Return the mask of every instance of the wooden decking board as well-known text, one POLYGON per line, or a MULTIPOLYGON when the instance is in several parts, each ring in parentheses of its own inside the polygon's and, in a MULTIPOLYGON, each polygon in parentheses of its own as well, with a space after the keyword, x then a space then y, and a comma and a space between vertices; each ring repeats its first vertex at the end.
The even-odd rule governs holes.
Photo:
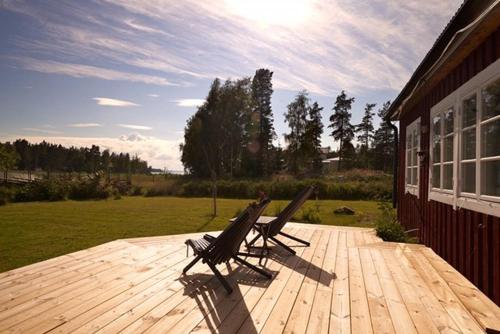
POLYGON ((180 266, 187 264, 187 260, 183 261, 184 257, 179 253, 171 259, 179 262, 179 267, 176 268, 177 264, 172 267, 169 265, 158 265, 147 272, 142 271, 129 273, 122 278, 117 282, 111 281, 107 284, 104 284, 95 290, 72 299, 66 303, 57 306, 45 312, 47 318, 42 322, 34 323, 32 328, 43 329, 46 331, 60 326, 56 331, 62 332, 76 329, 80 326, 85 323, 84 319, 92 319, 92 315, 99 316, 99 312, 95 313, 95 309, 100 307, 103 312, 102 304, 107 303, 112 305, 110 308, 118 304, 117 300, 123 295, 146 289, 150 285, 163 279, 174 279, 180 266), (115 300, 115 304, 110 303, 115 300))
POLYGON ((322 231, 315 231, 311 239, 311 246, 305 249, 296 266, 292 275, 289 279, 287 285, 279 297, 274 307, 264 325, 261 331, 263 333, 281 333, 285 327, 291 311, 295 302, 299 290, 308 269, 320 236, 322 231))
POLYGON ((43 289, 40 295, 24 303, 20 304, 0 313, 0 320, 4 317, 9 318, 0 322, 0 329, 4 326, 10 327, 17 322, 24 321, 29 318, 45 313, 52 308, 69 302, 80 295, 84 295, 92 291, 108 284, 117 284, 125 280, 122 275, 136 271, 146 271, 150 269, 147 266, 155 261, 165 257, 164 253, 153 257, 147 256, 143 259, 136 262, 133 266, 129 265, 118 264, 110 266, 105 263, 102 265, 101 270, 84 277, 80 280, 67 285, 63 282, 57 287, 51 286, 49 293, 43 289), (17 316, 12 316, 17 313, 21 313, 17 316))
MULTIPOLYGON (((381 242, 369 228, 319 226, 308 224, 288 224, 285 231, 312 242, 310 247, 296 247, 297 256, 288 256, 277 248, 277 253, 268 260, 267 268, 275 272, 274 279, 267 281, 240 265, 231 263, 230 268, 219 267, 235 290, 229 297, 204 263, 195 264, 188 276, 181 276, 181 270, 193 257, 186 257, 184 239, 200 237, 202 233, 183 235, 139 238, 118 240, 0 274, 0 332, 13 333, 166 333, 207 333, 211 332, 268 333, 442 333, 484 333, 486 328, 500 330, 500 309, 465 278, 431 250, 421 245, 381 242)), ((288 245, 297 246, 296 242, 283 238, 288 245)), ((248 259, 254 263, 258 262, 256 258, 248 259)))
MULTIPOLYGON (((270 283, 279 283, 277 277, 271 281, 264 279, 255 273, 244 268, 236 274, 231 276, 231 283, 233 287, 235 296, 231 296, 224 301, 225 297, 220 298, 216 293, 215 296, 205 296, 204 300, 211 300, 213 303, 204 303, 203 300, 194 308, 190 312, 186 317, 189 317, 189 320, 178 324, 172 328, 172 332, 195 333, 200 333, 213 331, 217 329, 233 311, 240 313, 242 309, 240 304, 242 300, 246 300, 250 298, 247 294, 255 284, 269 285, 265 291, 271 289, 270 283), (241 284, 234 284, 241 280, 245 280, 245 275, 250 275, 258 281, 252 281, 241 284), (207 312, 205 317, 197 317, 193 314, 200 314, 200 309, 205 309, 207 312), (208 304, 205 308, 204 304, 208 304)), ((275 272, 279 271, 281 273, 280 269, 285 266, 280 264, 276 265, 274 263, 266 269, 275 272)), ((275 252, 272 256, 284 256, 284 253, 279 248, 275 248, 275 252)), ((249 258, 248 261, 254 264, 258 264, 258 260, 254 258, 249 258)), ((302 237, 302 233, 297 234, 297 231, 290 231, 290 234, 302 237)), ((240 325, 245 319, 240 317, 241 320, 240 325)), ((224 294, 225 290, 219 293, 224 294)))
MULTIPOLYGON (((286 254, 285 264, 283 268, 272 282, 261 298, 258 305, 251 310, 249 315, 237 332, 241 333, 248 333, 253 331, 260 332, 262 329, 270 314, 284 290, 292 275, 305 249, 304 247, 297 248, 297 256, 290 256, 286 254)), ((310 241, 312 236, 313 230, 302 230, 297 236, 305 240, 310 241)))

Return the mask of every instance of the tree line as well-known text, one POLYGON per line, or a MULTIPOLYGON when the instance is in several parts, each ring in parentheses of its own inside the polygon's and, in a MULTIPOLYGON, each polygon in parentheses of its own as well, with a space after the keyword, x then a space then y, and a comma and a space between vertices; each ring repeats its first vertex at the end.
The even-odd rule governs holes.
MULTIPOLYGON (((373 124, 375 103, 366 104, 361 124, 351 124, 351 108, 356 98, 350 97, 343 91, 336 97, 329 120, 328 127, 334 140, 339 143, 339 149, 325 156, 321 146, 321 139, 324 129, 321 113, 323 109, 316 101, 311 101, 307 91, 300 91, 288 106, 284 115, 290 131, 285 134, 286 149, 272 143, 276 138, 271 101, 273 92, 272 83, 273 72, 267 69, 258 69, 254 76, 236 80, 227 80, 223 82, 218 78, 213 81, 205 101, 187 121, 184 134, 184 143, 180 146, 182 162, 187 173, 200 177, 263 177, 284 171, 295 173, 320 174, 322 169, 322 160, 326 157, 339 157, 339 169, 364 168, 391 171, 393 155, 394 135, 392 128, 384 120, 376 130, 373 124), (353 141, 357 138, 356 147, 353 141)), ((385 102, 378 111, 378 116, 382 119, 391 102, 385 102)))
POLYGON ((4 172, 10 169, 14 169, 30 171, 43 170, 49 175, 53 172, 77 172, 94 173, 102 170, 115 173, 147 173, 151 171, 146 161, 142 160, 137 156, 131 156, 127 153, 113 153, 108 150, 101 151, 99 146, 93 145, 90 148, 86 147, 71 147, 67 148, 60 145, 48 143, 44 141, 37 144, 33 144, 24 139, 18 139, 12 143, 8 142, 0 145, 0 167, 4 172))

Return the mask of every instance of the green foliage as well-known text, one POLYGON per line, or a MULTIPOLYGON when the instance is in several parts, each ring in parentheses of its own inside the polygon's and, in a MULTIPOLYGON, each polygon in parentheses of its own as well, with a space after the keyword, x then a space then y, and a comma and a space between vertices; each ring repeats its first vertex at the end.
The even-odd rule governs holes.
POLYGON ((354 126, 350 123, 351 117, 351 107, 355 100, 355 97, 348 98, 344 90, 337 96, 335 104, 333 108, 334 113, 330 117, 330 123, 329 127, 332 128, 332 137, 339 142, 339 169, 340 169, 343 158, 347 158, 350 153, 352 145, 351 142, 354 137, 354 126))
POLYGON ((380 202, 378 206, 380 211, 380 215, 376 221, 376 229, 377 235, 385 241, 398 242, 408 242, 408 237, 403 227, 397 220, 396 213, 389 202, 383 202, 380 202))
POLYGON ((0 143, 0 171, 6 172, 14 168, 19 158, 19 157, 13 146, 9 144, 10 143, 4 144, 0 143))
POLYGON ((305 223, 317 224, 321 224, 321 218, 319 214, 318 210, 315 209, 311 207, 310 207, 302 210, 301 209, 302 213, 301 218, 299 221, 305 223))
MULTIPOLYGON (((117 239, 148 236, 156 236, 221 230, 228 224, 228 220, 234 216, 236 208, 245 208, 250 200, 219 199, 218 204, 218 215, 214 220, 211 216, 212 199, 208 198, 195 198, 157 197, 153 198, 137 197, 124 197, 118 201, 75 201, 10 203, 0 208, 0 272, 93 246, 117 239)), ((331 214, 333 208, 346 204, 359 212, 364 211, 367 217, 374 217, 377 213, 376 203, 367 201, 321 201, 321 207, 319 213, 322 224, 371 227, 374 220, 360 221, 358 216, 348 216, 336 217, 331 214)), ((272 200, 266 215, 272 215, 276 206, 285 207, 289 201, 272 200)), ((304 204, 304 209, 311 207, 316 208, 312 200, 304 204)))

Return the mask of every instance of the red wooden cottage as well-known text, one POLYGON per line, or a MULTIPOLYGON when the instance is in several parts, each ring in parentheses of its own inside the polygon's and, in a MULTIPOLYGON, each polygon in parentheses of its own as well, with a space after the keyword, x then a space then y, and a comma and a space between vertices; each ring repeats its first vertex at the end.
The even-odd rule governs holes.
POLYGON ((397 206, 399 219, 406 229, 417 231, 420 241, 431 248, 456 268, 500 306, 500 0, 468 0, 462 5, 413 74, 390 108, 387 115, 390 120, 399 120, 400 127, 397 176, 397 206))

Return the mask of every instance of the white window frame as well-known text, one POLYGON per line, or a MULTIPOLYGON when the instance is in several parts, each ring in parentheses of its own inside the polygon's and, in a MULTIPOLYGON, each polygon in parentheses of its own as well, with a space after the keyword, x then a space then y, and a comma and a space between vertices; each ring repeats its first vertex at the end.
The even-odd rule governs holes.
POLYGON ((420 173, 420 161, 419 154, 421 147, 421 131, 420 133, 421 118, 419 117, 411 123, 406 127, 405 142, 405 192, 412 194, 419 197, 420 173), (416 168, 416 185, 407 182, 408 178, 408 167, 412 168, 410 169, 416 168), (410 165, 408 159, 408 151, 410 151, 410 158, 412 155, 411 151, 416 148, 417 152, 416 160, 416 165, 410 165), (410 148, 408 148, 408 135, 410 132, 412 134, 412 138, 410 148), (414 139, 413 135, 416 131, 418 141, 416 147, 412 145, 414 145, 414 139))
MULTIPOLYGON (((495 116, 484 121, 481 120, 482 108, 482 98, 481 91, 486 87, 500 78, 500 59, 499 59, 471 79, 437 104, 431 108, 429 123, 429 173, 428 200, 434 200, 453 205, 454 209, 460 208, 464 208, 500 217, 500 196, 481 195, 481 187, 483 187, 481 175, 481 161, 495 161, 500 160, 500 156, 481 158, 481 126, 487 123, 500 119, 500 116, 495 116), (454 117, 453 163, 453 191, 432 188, 432 141, 433 137, 432 124, 432 120, 435 115, 446 110, 452 106, 455 112, 454 117), (471 193, 461 192, 462 183, 460 179, 462 158, 462 133, 463 101, 474 95, 476 96, 476 139, 475 158, 470 160, 475 160, 476 167, 475 182, 475 193, 471 193)), ((441 145, 441 162, 444 153, 441 145)), ((441 170, 441 180, 443 178, 441 170)))

